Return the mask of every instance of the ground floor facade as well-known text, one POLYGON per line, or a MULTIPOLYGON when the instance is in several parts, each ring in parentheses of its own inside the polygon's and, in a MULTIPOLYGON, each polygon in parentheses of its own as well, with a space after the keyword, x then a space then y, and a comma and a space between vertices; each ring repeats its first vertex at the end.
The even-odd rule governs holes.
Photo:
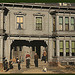
POLYGON ((15 56, 15 59, 18 55, 19 59, 21 55, 25 61, 25 59, 26 53, 29 52, 32 60, 33 58, 34 60, 34 57, 35 51, 38 55, 40 60, 42 58, 43 50, 46 50, 47 54, 47 61, 50 62, 56 62, 64 64, 75 64, 75 37, 63 37, 49 38, 42 38, 28 37, 7 37, 7 39, 5 40, 3 40, 3 36, 0 36, 0 46, 1 44, 0 49, 0 63, 2 63, 2 59, 4 55, 7 59, 9 62, 9 60, 14 58, 15 56))

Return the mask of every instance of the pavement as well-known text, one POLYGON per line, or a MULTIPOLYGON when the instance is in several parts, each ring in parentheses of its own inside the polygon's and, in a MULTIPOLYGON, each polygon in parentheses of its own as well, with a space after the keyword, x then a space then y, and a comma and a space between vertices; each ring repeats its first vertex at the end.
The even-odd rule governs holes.
MULTIPOLYGON (((36 68, 34 64, 30 64, 30 68, 26 68, 26 64, 22 63, 21 65, 21 69, 19 71, 18 68, 17 63, 15 64, 13 64, 13 69, 11 69, 6 72, 4 71, 6 70, 1 69, 0 72, 0 74, 75 74, 75 66, 68 66, 64 67, 66 66, 61 66, 59 65, 58 67, 54 66, 50 66, 48 65, 50 64, 46 63, 42 62, 44 63, 39 64, 38 68, 37 66, 36 68), (47 68, 47 72, 43 72, 43 67, 46 67, 47 68)), ((41 62, 41 61, 40 60, 40 62, 41 62)))

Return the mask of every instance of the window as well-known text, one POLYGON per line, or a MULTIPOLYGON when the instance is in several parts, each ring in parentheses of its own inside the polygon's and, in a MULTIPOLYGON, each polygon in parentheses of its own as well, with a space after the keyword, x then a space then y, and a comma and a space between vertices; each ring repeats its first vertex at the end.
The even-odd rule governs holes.
POLYGON ((69 29, 69 18, 67 17, 65 17, 65 30, 68 31, 69 29))
POLYGON ((72 52, 72 56, 75 56, 75 41, 72 41, 72 47, 71 45, 72 49, 71 47, 72 52))
POLYGON ((17 29, 21 30, 22 28, 23 30, 23 16, 17 16, 17 29))
POLYGON ((53 17, 53 31, 57 30, 56 29, 56 25, 55 24, 56 20, 55 22, 55 17, 53 17))
POLYGON ((63 56, 63 41, 60 41, 60 56, 63 56))
POLYGON ((71 17, 71 30, 75 30, 74 18, 75 17, 71 17))
POLYGON ((42 30, 42 17, 36 17, 36 30, 42 30))
POLYGON ((66 41, 66 56, 69 56, 69 41, 66 41))
POLYGON ((59 30, 63 30, 63 17, 59 17, 59 30))
POLYGON ((56 41, 53 41, 53 45, 54 51, 54 56, 56 56, 56 41))

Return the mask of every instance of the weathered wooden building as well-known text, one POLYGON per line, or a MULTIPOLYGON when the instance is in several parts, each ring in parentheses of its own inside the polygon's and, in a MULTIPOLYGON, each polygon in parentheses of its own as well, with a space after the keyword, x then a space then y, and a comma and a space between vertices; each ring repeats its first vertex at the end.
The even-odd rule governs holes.
POLYGON ((32 59, 34 58, 34 54, 36 51, 39 56, 39 59, 41 59, 44 48, 47 52, 47 61, 50 62, 57 62, 69 64, 73 63, 74 65, 75 61, 75 4, 73 3, 69 4, 71 3, 0 3, 0 63, 2 63, 2 59, 4 56, 6 57, 8 61, 14 57, 18 56, 18 57, 22 56, 24 60, 27 52, 29 52, 31 56, 31 60, 32 59))

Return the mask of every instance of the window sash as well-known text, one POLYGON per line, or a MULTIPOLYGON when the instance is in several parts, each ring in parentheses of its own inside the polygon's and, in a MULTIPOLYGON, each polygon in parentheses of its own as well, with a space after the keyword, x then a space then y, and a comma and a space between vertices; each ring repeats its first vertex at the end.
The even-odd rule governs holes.
POLYGON ((36 17, 36 21, 37 25, 38 23, 42 23, 42 17, 36 17))
POLYGON ((59 17, 59 25, 63 25, 63 17, 59 17))
POLYGON ((65 24, 69 24, 69 17, 65 17, 65 24))
POLYGON ((71 17, 71 25, 74 25, 74 17, 71 17))
POLYGON ((66 52, 69 52, 69 48, 66 48, 66 52))
POLYGON ((75 42, 73 40, 72 43, 72 48, 75 48, 75 42))
POLYGON ((23 23, 23 16, 17 16, 17 23, 23 23))
POLYGON ((66 53, 69 53, 69 41, 66 41, 66 53))
POLYGON ((63 52, 63 48, 60 48, 60 52, 63 52))
POLYGON ((62 57, 61 52, 63 53, 63 48, 64 44, 63 46, 63 41, 60 41, 59 45, 60 47, 60 57, 61 55, 62 57))
POLYGON ((66 41, 66 48, 69 48, 69 41, 66 41))
POLYGON ((75 48, 72 48, 72 53, 75 53, 75 48))
POLYGON ((60 48, 63 48, 63 41, 60 41, 60 48))
POLYGON ((17 23, 16 21, 17 27, 17 29, 20 29, 18 30, 23 29, 23 16, 16 16, 17 21, 16 19, 17 23))
POLYGON ((19 23, 17 23, 17 29, 22 29, 23 28, 23 24, 19 23))
POLYGON ((42 17, 36 17, 36 30, 42 30, 42 17))

